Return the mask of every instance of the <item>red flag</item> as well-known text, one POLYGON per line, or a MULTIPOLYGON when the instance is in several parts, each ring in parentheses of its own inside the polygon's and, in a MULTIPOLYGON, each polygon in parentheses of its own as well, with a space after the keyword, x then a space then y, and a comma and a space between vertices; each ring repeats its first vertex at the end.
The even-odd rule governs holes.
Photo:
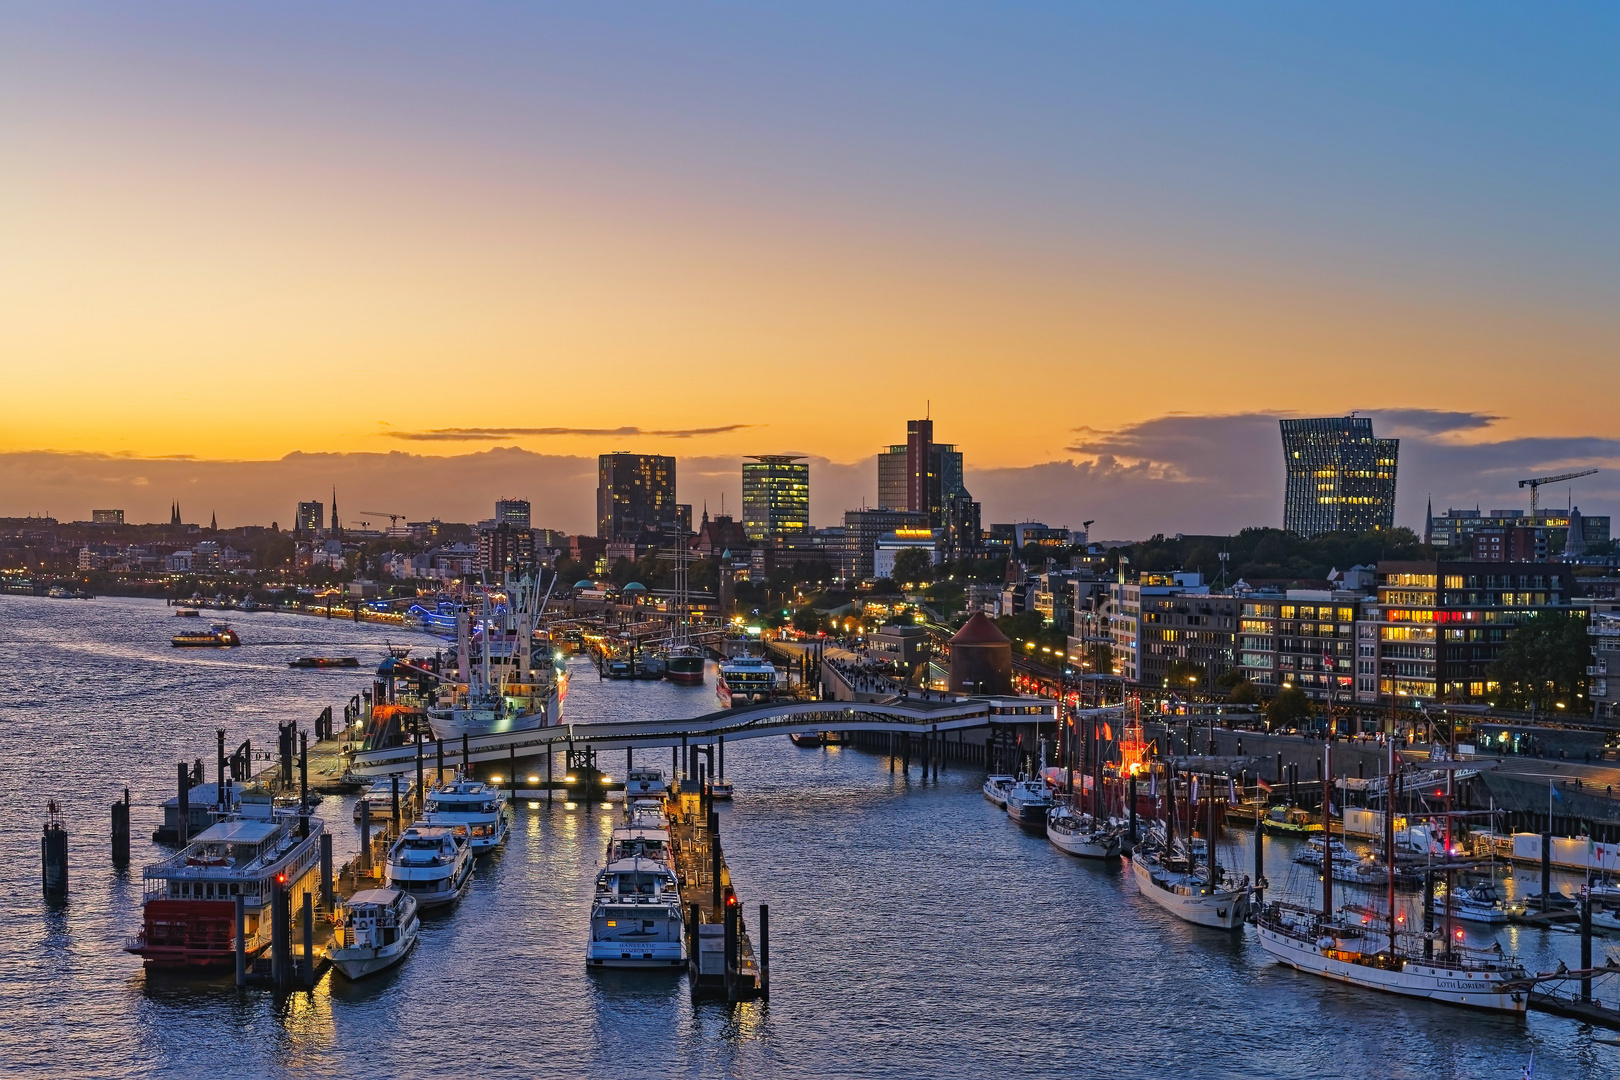
POLYGON ((1272 785, 1271 785, 1262 779, 1257 779, 1257 783, 1260 789, 1268 793, 1272 791, 1272 785))
POLYGON ((1112 741, 1113 737, 1111 726, 1105 722, 1102 726, 1103 730, 1103 737, 1105 741, 1112 741))

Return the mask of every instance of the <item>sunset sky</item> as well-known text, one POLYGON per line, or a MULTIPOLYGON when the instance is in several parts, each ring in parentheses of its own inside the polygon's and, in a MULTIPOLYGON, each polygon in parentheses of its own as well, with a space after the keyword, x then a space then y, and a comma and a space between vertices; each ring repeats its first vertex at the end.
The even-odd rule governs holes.
MULTIPOLYGON (((1426 498, 1518 506, 1512 479, 1575 464, 1606 467, 1573 497, 1592 513, 1620 513, 1620 9, 1611 5, 877 4, 57 4, 11 7, 0 46, 0 368, 8 404, 0 421, 0 513, 85 517, 92 502, 157 517, 177 495, 221 503, 237 521, 288 518, 282 486, 324 496, 320 478, 362 485, 352 505, 412 498, 411 513, 485 517, 466 480, 496 447, 528 451, 497 486, 523 485, 527 467, 560 478, 607 449, 671 452, 692 461, 680 496, 697 504, 736 489, 728 463, 745 453, 814 453, 825 484, 813 516, 822 524, 874 486, 867 459, 926 409, 967 455, 989 517, 1113 518, 1107 536, 1275 524, 1281 508, 1275 417, 1369 411, 1403 443, 1402 524, 1426 498)), ((557 527, 588 528, 589 478, 582 496, 557 486, 557 527)))

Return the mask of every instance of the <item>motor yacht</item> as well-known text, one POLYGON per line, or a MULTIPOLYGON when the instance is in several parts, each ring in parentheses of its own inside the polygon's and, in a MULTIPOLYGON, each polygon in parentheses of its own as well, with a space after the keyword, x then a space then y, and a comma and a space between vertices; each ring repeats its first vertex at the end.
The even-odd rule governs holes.
POLYGON ((672 869, 664 863, 645 857, 631 857, 612 862, 598 875, 590 922, 591 934, 586 956, 588 967, 681 969, 687 961, 683 912, 678 882, 672 869))
POLYGON ((403 960, 417 942, 420 927, 416 897, 393 887, 357 891, 338 909, 332 941, 326 955, 337 971, 350 980, 356 980, 389 968, 403 960))
POLYGON ((1453 919, 1484 924, 1500 924, 1509 922, 1509 913, 1494 885, 1489 882, 1466 887, 1459 887, 1451 893, 1439 892, 1433 899, 1431 909, 1436 918, 1448 915, 1453 919))
POLYGON ((668 789, 662 771, 657 768, 638 766, 629 769, 625 783, 625 794, 627 799, 642 797, 661 798, 666 794, 668 789))
POLYGON ((389 886, 411 894, 423 911, 454 904, 464 892, 472 874, 473 859, 466 825, 441 825, 419 822, 407 828, 388 852, 385 874, 389 886))
POLYGON ((1004 809, 1007 803, 1007 792, 1017 781, 1015 776, 1001 774, 995 774, 988 776, 983 786, 983 793, 986 799, 1004 809))
POLYGON ((1359 861, 1359 857, 1350 851, 1338 837, 1333 837, 1330 841, 1324 840, 1321 833, 1310 837, 1305 847, 1297 852, 1293 861, 1299 864, 1320 867, 1324 864, 1324 849, 1331 846, 1332 858, 1335 865, 1342 863, 1348 865, 1359 861))
POLYGON ((669 823, 662 799, 652 798, 636 798, 627 802, 625 808, 626 823, 629 827, 662 829, 667 831, 669 823))
POLYGON ((665 829, 642 826, 627 826, 612 830, 607 850, 607 863, 611 865, 625 859, 642 858, 668 866, 674 866, 669 832, 665 829))
POLYGON ((1123 830, 1107 824, 1100 825, 1089 815, 1079 813, 1066 804, 1052 807, 1047 816, 1046 831, 1049 841, 1060 850, 1079 857, 1099 859, 1117 858, 1123 851, 1123 830))
POLYGON ((510 830, 510 810, 506 799, 497 788, 482 782, 459 778, 455 781, 433 788, 428 794, 423 805, 423 820, 433 824, 465 825, 468 830, 472 852, 476 856, 492 852, 504 842, 510 830))
POLYGON ((1027 828, 1044 828, 1048 811, 1054 806, 1044 780, 1036 778, 1018 781, 1007 790, 1005 803, 1007 814, 1015 821, 1027 828))

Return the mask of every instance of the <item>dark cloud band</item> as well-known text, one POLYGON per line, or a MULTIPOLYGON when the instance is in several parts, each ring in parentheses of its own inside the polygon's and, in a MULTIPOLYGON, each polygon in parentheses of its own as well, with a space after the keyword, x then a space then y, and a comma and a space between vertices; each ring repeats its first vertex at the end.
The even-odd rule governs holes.
POLYGON ((456 428, 431 429, 426 431, 392 431, 380 433, 387 437, 409 441, 435 442, 488 441, 526 437, 573 436, 610 437, 642 436, 684 439, 729 433, 759 426, 751 424, 730 424, 712 427, 681 429, 645 429, 633 426, 610 428, 542 427, 456 428))

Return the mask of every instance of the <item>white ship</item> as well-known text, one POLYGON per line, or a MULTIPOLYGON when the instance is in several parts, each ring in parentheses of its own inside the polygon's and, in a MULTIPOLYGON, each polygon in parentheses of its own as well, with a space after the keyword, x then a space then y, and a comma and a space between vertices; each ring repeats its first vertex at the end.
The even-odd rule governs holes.
POLYGON ((422 910, 447 906, 459 901, 472 875, 473 861, 466 825, 436 825, 419 822, 406 829, 390 850, 387 857, 386 879, 390 887, 412 894, 422 910))
POLYGON ((598 876, 590 923, 591 935, 585 956, 589 967, 641 968, 679 970, 686 965, 685 923, 676 875, 665 862, 634 856, 610 863, 598 876))
POLYGON ((525 576, 506 580, 504 605, 496 605, 487 589, 480 600, 478 614, 462 609, 456 615, 456 678, 440 682, 439 702, 427 712, 434 736, 445 740, 554 725, 561 722, 561 701, 567 680, 559 654, 548 648, 535 649, 534 636, 546 603, 536 579, 525 576))
POLYGON ((1131 860, 1134 877, 1142 894, 1179 918, 1206 927, 1229 930, 1240 927, 1248 917, 1251 900, 1250 882, 1246 876, 1238 877, 1217 867, 1213 885, 1208 866, 1194 864, 1191 853, 1173 843, 1164 847, 1136 849, 1131 860))
POLYGON ((423 819, 431 824, 465 825, 468 831, 472 852, 476 856, 492 852, 504 842, 510 830, 510 811, 505 797, 499 789, 481 782, 458 779, 430 790, 423 806, 423 819))
POLYGON ((420 925, 415 897, 396 888, 362 890, 352 895, 339 911, 327 956, 335 968, 348 979, 356 980, 389 968, 403 960, 417 942, 420 925))

